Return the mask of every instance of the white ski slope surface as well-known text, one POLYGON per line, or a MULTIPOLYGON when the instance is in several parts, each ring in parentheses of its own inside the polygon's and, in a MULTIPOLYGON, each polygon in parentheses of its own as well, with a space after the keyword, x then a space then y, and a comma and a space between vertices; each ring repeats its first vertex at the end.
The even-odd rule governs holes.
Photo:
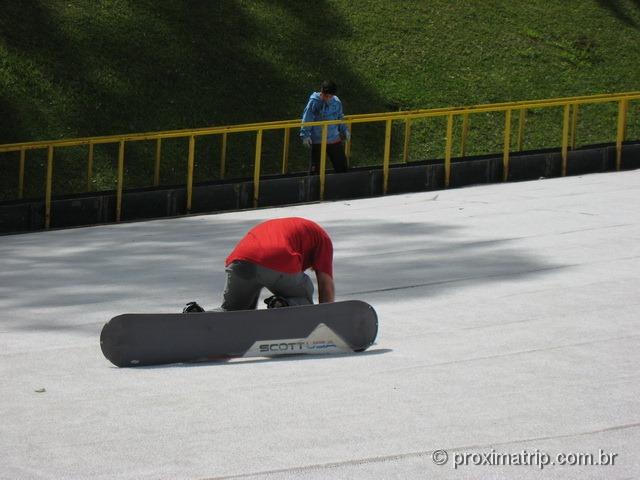
POLYGON ((619 479, 640 478, 640 170, 422 193, 0 237, 0 478, 7 479, 329 479, 377 478, 526 479, 619 479), (335 357, 293 357, 131 369, 116 369, 103 357, 99 345, 100 328, 110 318, 123 312, 175 312, 188 300, 197 300, 208 308, 217 307, 224 284, 223 261, 236 242, 256 222, 282 216, 303 216, 321 223, 334 239, 337 299, 361 299, 375 306, 381 323, 377 343, 366 353, 335 357), (578 454, 593 454, 599 463, 601 450, 610 465, 538 465, 548 454, 551 461, 579 462, 578 454), (448 451, 448 462, 440 467, 432 460, 444 458, 441 449, 448 451))

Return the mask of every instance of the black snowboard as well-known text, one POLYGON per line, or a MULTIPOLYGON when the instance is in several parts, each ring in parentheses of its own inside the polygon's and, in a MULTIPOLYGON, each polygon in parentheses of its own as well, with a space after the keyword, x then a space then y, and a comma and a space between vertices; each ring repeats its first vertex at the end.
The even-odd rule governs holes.
POLYGON ((106 358, 119 367, 124 367, 198 361, 231 357, 268 356, 292 354, 324 354, 363 351, 373 344, 378 330, 377 316, 374 308, 362 301, 345 301, 332 303, 261 310, 175 314, 125 314, 114 317, 103 327, 100 340, 102 350, 106 358))

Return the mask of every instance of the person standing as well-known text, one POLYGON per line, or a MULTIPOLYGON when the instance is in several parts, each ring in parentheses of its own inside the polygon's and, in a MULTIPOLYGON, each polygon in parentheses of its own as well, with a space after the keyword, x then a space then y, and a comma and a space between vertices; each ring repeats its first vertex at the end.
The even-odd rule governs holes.
MULTIPOLYGON (((312 93, 302 115, 303 125, 300 132, 300 136, 304 146, 311 149, 311 159, 310 174, 319 174, 322 142, 322 126, 305 127, 303 123, 330 120, 339 120, 344 118, 342 103, 337 95, 337 86, 334 81, 326 80, 321 83, 320 91, 312 93)), ((345 124, 328 125, 327 140, 327 155, 331 161, 335 172, 347 172, 347 160, 344 148, 344 142, 350 141, 350 132, 345 124)))

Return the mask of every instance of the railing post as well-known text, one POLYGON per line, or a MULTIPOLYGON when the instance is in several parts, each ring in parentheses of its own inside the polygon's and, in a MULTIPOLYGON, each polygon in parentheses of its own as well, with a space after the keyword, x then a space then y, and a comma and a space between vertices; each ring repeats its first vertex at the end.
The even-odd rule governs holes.
POLYGON ((572 113, 571 130, 571 149, 575 151, 577 144, 577 126, 579 106, 577 103, 573 105, 572 113))
POLYGON ((221 143, 221 148, 220 171, 220 179, 224 179, 226 172, 226 166, 227 144, 227 132, 222 134, 221 143))
POLYGON ((160 137, 156 141, 155 161, 154 172, 154 186, 159 186, 160 182, 160 171, 162 147, 162 141, 160 137))
POLYGON ((445 179, 445 188, 448 188, 450 184, 451 168, 452 144, 453 122, 453 114, 449 113, 447 116, 446 144, 445 151, 445 179))
POLYGON ((628 100, 620 100, 618 106, 618 119, 617 126, 616 149, 616 169, 620 170, 622 166, 622 148, 625 137, 626 124, 626 120, 628 105, 628 100))
POLYGON ((288 173, 289 148, 290 146, 290 128, 286 127, 284 130, 283 146, 282 169, 282 175, 288 173))
POLYGON ((510 158, 511 129, 511 117, 512 113, 511 109, 507 109, 505 113, 504 141, 503 150, 503 181, 508 181, 510 158))
POLYGON ((403 163, 408 163, 409 155, 410 142, 411 130, 411 118, 407 117, 405 120, 405 130, 403 152, 403 163))
POLYGON ((119 143, 118 165, 117 178, 116 208, 116 222, 119 222, 121 219, 122 199, 123 193, 124 169, 124 161, 125 143, 123 139, 119 143))
POLYGON ((526 115, 527 110, 524 108, 519 109, 519 118, 517 147, 518 151, 523 151, 524 131, 525 131, 526 115))
POLYGON ((386 119, 385 138, 384 154, 383 163, 383 194, 387 194, 389 176, 390 160, 391 137, 392 131, 392 119, 386 119))
POLYGON ((93 142, 89 142, 89 146, 87 166, 87 181, 86 188, 87 192, 92 191, 93 169, 94 157, 94 146, 93 142))
MULTIPOLYGON (((345 145, 345 155, 347 159, 347 167, 349 167, 351 154, 351 146, 352 142, 350 139, 345 145)), ((348 128, 351 135, 351 138, 353 138, 352 133, 352 123, 348 121, 347 125, 347 129, 348 128)))
POLYGON ((49 145, 47 149, 47 165, 46 180, 45 203, 45 229, 50 229, 51 211, 52 190, 53 170, 53 159, 54 149, 52 145, 49 145))
POLYGON ((464 157, 466 152, 466 142, 468 134, 469 122, 469 113, 464 113, 463 116, 462 134, 461 138, 460 155, 462 157, 464 157))
POLYGON ((194 170, 195 158, 195 136, 191 135, 189 138, 188 163, 187 182, 187 197, 186 208, 187 214, 191 212, 192 205, 193 187, 194 170))
POLYGON ((24 183, 25 165, 25 161, 26 151, 23 147, 20 150, 19 169, 18 192, 18 199, 22 199, 24 195, 24 183))
POLYGON ((325 183, 326 173, 326 167, 327 145, 328 129, 328 125, 324 124, 322 127, 322 133, 320 163, 320 170, 319 174, 320 182, 320 201, 324 200, 325 183))
POLYGON ((566 176, 567 172, 568 156, 569 134, 570 124, 570 104, 566 104, 564 107, 563 121, 562 144, 562 176, 566 176))
POLYGON ((258 206, 259 198, 260 175, 261 169, 261 160, 262 144, 263 130, 259 129, 257 133, 255 153, 254 170, 254 175, 253 184, 254 188, 253 203, 254 208, 258 206))

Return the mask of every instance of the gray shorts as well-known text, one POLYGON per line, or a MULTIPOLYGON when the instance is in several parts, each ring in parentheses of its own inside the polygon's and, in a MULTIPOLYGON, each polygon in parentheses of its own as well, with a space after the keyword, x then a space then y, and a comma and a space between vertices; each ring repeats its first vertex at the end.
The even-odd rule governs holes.
POLYGON ((274 270, 246 261, 235 261, 226 267, 227 281, 223 297, 222 309, 227 311, 236 310, 247 310, 256 308, 261 290, 265 287, 273 293, 286 299, 290 305, 305 305, 313 303, 313 295, 314 289, 313 284, 309 276, 302 272, 293 274, 285 273, 274 270))

